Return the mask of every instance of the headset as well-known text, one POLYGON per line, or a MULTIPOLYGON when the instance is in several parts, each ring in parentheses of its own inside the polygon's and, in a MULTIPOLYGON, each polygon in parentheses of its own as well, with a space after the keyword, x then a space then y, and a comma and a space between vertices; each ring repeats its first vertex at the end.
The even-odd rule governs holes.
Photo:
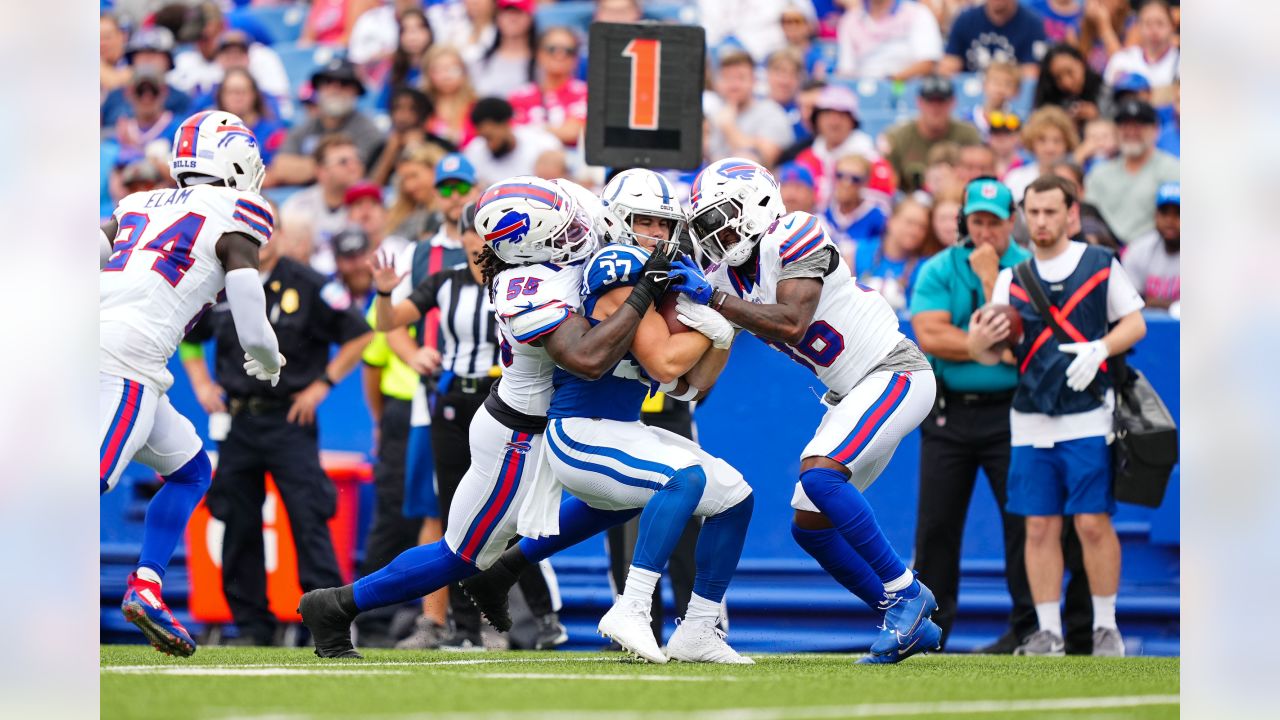
MULTIPOLYGON (((962 203, 957 222, 959 242, 965 248, 972 249, 976 246, 969 234, 966 216, 964 212, 963 201, 968 195, 969 186, 974 183, 980 181, 991 181, 1000 182, 998 178, 988 175, 983 175, 974 178, 967 183, 964 187, 962 198, 962 203)), ((1017 205, 1011 194, 1009 204, 1009 214, 1010 218, 1014 217, 1017 205)))

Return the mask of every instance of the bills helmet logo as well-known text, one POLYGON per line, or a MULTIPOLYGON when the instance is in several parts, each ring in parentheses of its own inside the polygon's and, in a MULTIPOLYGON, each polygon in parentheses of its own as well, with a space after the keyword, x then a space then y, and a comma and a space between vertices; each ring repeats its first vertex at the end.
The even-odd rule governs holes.
POLYGON ((499 221, 496 228, 484 236, 485 242, 495 246, 502 242, 518 242, 526 236, 531 226, 529 214, 513 210, 506 213, 499 221))
POLYGON ((725 166, 717 169, 717 174, 729 179, 750 180, 759 168, 757 166, 743 163, 725 166))

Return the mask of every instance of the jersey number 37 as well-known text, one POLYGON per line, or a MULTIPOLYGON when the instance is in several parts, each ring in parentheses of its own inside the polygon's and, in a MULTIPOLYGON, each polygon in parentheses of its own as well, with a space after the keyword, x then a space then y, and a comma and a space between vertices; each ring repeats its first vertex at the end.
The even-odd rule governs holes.
POLYGON ((123 215, 120 219, 113 253, 103 268, 104 272, 123 271, 135 251, 149 251, 157 256, 152 263, 151 270, 161 275, 170 285, 176 287, 195 261, 191 254, 196 239, 205 221, 205 217, 195 213, 189 213, 156 234, 154 238, 139 248, 138 245, 146 232, 150 219, 146 214, 130 212, 123 215))

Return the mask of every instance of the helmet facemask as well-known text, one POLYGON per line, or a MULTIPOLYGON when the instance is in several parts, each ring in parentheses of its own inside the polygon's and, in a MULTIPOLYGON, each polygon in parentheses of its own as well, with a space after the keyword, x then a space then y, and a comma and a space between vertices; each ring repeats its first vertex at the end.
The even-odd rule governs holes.
POLYGON ((595 250, 596 243, 591 222, 580 208, 576 207, 569 221, 564 228, 552 235, 546 242, 546 247, 550 249, 552 253, 551 263, 568 263, 587 257, 595 250))
POLYGON ((722 263, 732 266, 739 266, 749 258, 757 237, 746 237, 742 229, 744 218, 741 205, 736 199, 726 198, 720 202, 703 208, 690 219, 690 232, 708 260, 713 263, 722 263))

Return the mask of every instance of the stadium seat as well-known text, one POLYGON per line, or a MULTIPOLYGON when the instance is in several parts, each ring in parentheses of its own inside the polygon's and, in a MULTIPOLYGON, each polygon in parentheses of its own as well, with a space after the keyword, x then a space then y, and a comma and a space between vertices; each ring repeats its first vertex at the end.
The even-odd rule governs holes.
POLYGON ((283 44, 294 43, 299 39, 307 14, 308 6, 300 4, 293 5, 258 7, 247 7, 236 11, 236 13, 250 16, 266 29, 272 36, 272 44, 278 46, 283 44))
POLYGON ((343 54, 341 50, 325 46, 318 46, 300 47, 294 44, 274 46, 275 50, 280 57, 289 79, 291 95, 296 99, 300 87, 309 80, 314 69, 324 64, 332 58, 343 54))
POLYGON ((543 4, 538 7, 535 14, 536 25, 540 30, 552 27, 569 27, 577 30, 585 35, 594 12, 594 3, 578 0, 574 0, 567 2, 559 2, 552 4, 543 4))

